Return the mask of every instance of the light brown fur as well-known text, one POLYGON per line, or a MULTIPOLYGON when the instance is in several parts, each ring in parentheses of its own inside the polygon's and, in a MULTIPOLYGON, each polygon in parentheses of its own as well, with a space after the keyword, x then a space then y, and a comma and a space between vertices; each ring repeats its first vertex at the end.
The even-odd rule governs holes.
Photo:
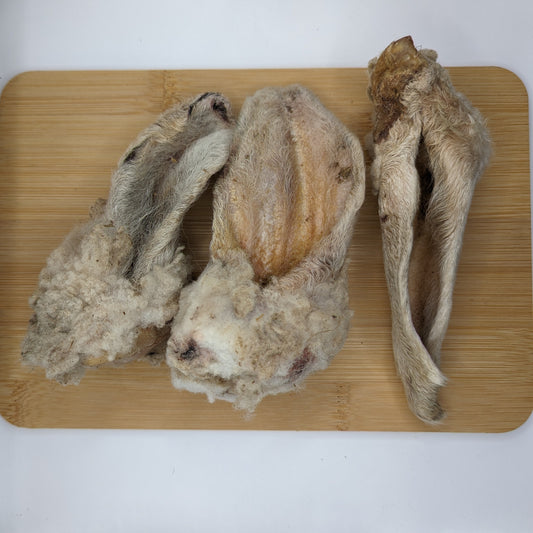
POLYGON ((188 263, 180 245, 179 232, 183 217, 193 201, 200 195, 210 177, 222 168, 228 157, 232 134, 231 112, 228 103, 221 95, 207 93, 166 111, 132 143, 121 159, 113 176, 108 202, 100 200, 92 207, 90 220, 72 231, 50 256, 39 278, 39 284, 30 302, 34 310, 22 348, 23 362, 45 368, 47 376, 63 383, 78 383, 87 367, 126 362, 150 353, 160 353, 164 350, 169 333, 169 324, 177 311, 179 293, 188 276, 188 263))
POLYGON ((167 352, 167 363, 171 367, 173 383, 176 387, 207 394, 210 400, 224 399, 251 411, 264 396, 295 389, 310 372, 325 368, 344 343, 351 316, 348 306, 345 254, 351 238, 353 225, 364 196, 364 162, 359 142, 309 91, 298 85, 285 88, 266 88, 247 99, 240 114, 231 155, 225 175, 218 180, 214 192, 214 217, 210 262, 198 280, 182 291, 179 312, 174 322, 167 352))
POLYGON ((377 191, 383 243, 384 262, 391 304, 394 356, 410 407, 419 418, 428 423, 438 422, 444 414, 437 398, 439 388, 445 384, 445 379, 439 369, 441 347, 447 328, 452 306, 452 295, 465 226, 474 188, 490 158, 490 141, 484 119, 465 97, 454 89, 447 72, 436 61, 436 52, 429 50, 417 50, 409 36, 392 43, 380 56, 369 63, 369 96, 374 105, 373 160, 371 171, 374 187, 377 191))

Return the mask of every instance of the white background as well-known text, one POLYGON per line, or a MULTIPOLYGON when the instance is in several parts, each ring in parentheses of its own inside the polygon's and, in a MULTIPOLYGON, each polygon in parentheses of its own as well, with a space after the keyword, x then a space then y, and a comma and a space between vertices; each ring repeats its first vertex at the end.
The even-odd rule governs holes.
MULTIPOLYGON (((533 419, 514 432, 500 435, 390 433, 130 431, 120 430, 32 430, 16 428, 0 418, 0 532, 9 532, 279 532, 533 532, 533 419)), ((411 33, 417 45, 437 50, 442 65, 498 65, 516 72, 531 93, 533 85, 533 1, 442 1, 308 1, 272 0, 268 2, 193 0, 189 2, 122 0, 0 0, 0 87, 19 71, 44 69, 114 69, 296 67, 363 67, 392 40, 411 33)))

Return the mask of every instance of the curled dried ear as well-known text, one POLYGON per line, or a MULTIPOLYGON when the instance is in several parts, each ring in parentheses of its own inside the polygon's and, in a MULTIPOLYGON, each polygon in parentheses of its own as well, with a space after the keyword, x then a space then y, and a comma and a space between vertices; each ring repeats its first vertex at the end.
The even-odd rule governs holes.
POLYGON ((138 278, 150 271, 155 264, 163 265, 169 262, 176 252, 179 242, 179 233, 184 216, 190 207, 204 190, 210 178, 222 168, 228 158, 232 135, 232 129, 225 128, 213 132, 195 141, 186 149, 177 163, 169 168, 160 191, 153 193, 166 199, 153 207, 153 213, 158 220, 151 223, 150 232, 143 234, 143 241, 133 267, 133 277, 138 278))
POLYGON ((21 350, 25 363, 44 367, 48 377, 65 383, 79 381, 86 367, 129 361, 153 352, 161 353, 169 332, 169 323, 176 313, 179 293, 188 276, 188 262, 180 245, 180 228, 184 214, 204 189, 209 178, 223 166, 228 156, 233 126, 230 106, 225 98, 215 93, 208 93, 167 110, 134 141, 121 158, 113 177, 108 201, 98 201, 91 210, 91 220, 71 231, 63 243, 50 256, 40 275, 39 284, 30 302, 34 310, 21 350))
POLYGON ((230 161, 227 188, 222 181, 218 186, 221 190, 215 201, 215 218, 212 253, 217 256, 236 246, 246 251, 258 281, 264 283, 273 277, 285 287, 296 286, 336 277, 343 266, 355 219, 364 198, 365 177, 364 158, 359 141, 323 106, 314 94, 300 86, 290 86, 281 93, 268 88, 257 93, 255 98, 245 102, 241 114, 246 118, 246 129, 241 139, 237 138, 239 154, 230 161), (231 201, 238 195, 247 197, 251 200, 239 202, 231 201), (272 215, 278 218, 274 226, 270 221, 272 215), (257 138, 261 138, 261 146, 256 146, 257 138), (254 179, 246 177, 250 173, 254 179))
POLYGON ((189 102, 176 106, 160 116, 156 122, 140 134, 126 151, 113 178, 107 210, 107 216, 117 228, 123 227, 131 238, 137 253, 129 270, 132 278, 138 278, 150 270, 154 264, 164 264, 171 260, 178 247, 179 230, 185 213, 206 187, 209 178, 221 169, 228 158, 233 132, 230 103, 221 95, 216 93, 206 93, 189 102))

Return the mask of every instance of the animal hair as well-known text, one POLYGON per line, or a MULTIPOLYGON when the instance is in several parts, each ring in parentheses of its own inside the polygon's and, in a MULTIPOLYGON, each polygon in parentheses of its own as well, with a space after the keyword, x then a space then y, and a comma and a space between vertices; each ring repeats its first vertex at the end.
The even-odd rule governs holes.
POLYGON ((489 134, 481 113, 452 85, 448 72, 436 61, 437 53, 431 50, 416 50, 411 37, 405 37, 390 44, 380 56, 369 62, 369 82, 368 93, 374 107, 371 177, 377 193, 385 269, 391 306, 393 351, 397 368, 403 383, 409 405, 414 414, 427 423, 438 423, 445 414, 438 401, 438 391, 447 381, 439 368, 441 347, 446 333, 452 307, 452 297, 465 226, 475 186, 488 163, 491 152, 489 134))
POLYGON ((38 287, 29 302, 34 310, 22 347, 23 362, 45 368, 47 377, 63 383, 78 383, 87 367, 123 363, 144 356, 164 353, 172 319, 177 311, 179 293, 189 274, 189 263, 180 244, 179 233, 184 214, 206 186, 208 179, 220 170, 228 158, 233 129, 230 105, 223 96, 215 93, 207 93, 168 109, 132 143, 120 160, 112 178, 109 200, 98 200, 91 210, 90 220, 75 228, 49 257, 39 277, 38 287))
POLYGON ((359 142, 309 90, 295 85, 283 88, 265 88, 246 99, 239 116, 230 157, 223 176, 218 179, 214 189, 213 231, 209 263, 198 279, 182 291, 179 311, 173 324, 166 356, 174 386, 194 392, 204 392, 210 400, 223 399, 234 403, 236 407, 252 411, 264 396, 297 389, 309 373, 326 367, 343 345, 350 324, 345 259, 356 216, 363 201, 365 180, 363 154, 359 142))

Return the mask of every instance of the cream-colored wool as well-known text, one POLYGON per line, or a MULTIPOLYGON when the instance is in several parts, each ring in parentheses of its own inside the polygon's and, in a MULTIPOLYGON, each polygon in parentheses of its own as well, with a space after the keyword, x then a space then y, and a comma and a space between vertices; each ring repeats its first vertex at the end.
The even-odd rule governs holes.
POLYGON ((179 293, 189 273, 188 263, 178 239, 181 223, 186 211, 206 186, 208 179, 222 168, 228 158, 233 132, 230 104, 219 94, 207 93, 166 111, 134 141, 121 159, 113 176, 108 201, 100 200, 92 207, 90 220, 70 233, 65 240, 50 256, 40 275, 38 287, 30 301, 34 311, 22 348, 23 362, 45 368, 47 376, 62 383, 78 383, 87 367, 126 362, 148 354, 163 356, 170 329, 169 324, 177 311, 179 293))
POLYGON ((439 389, 446 382, 439 368, 441 346, 447 329, 452 305, 452 296, 465 225, 475 185, 488 163, 490 155, 490 140, 483 116, 452 85, 447 71, 436 62, 437 54, 430 50, 417 50, 409 36, 392 43, 380 56, 369 63, 369 96, 374 105, 373 151, 374 155, 371 171, 374 187, 377 192, 383 244, 384 263, 391 304, 393 349, 398 372, 403 382, 410 408, 422 420, 429 423, 437 422, 445 415, 437 399, 439 389))
POLYGON ((173 324, 166 357, 175 387, 206 394, 210 400, 223 399, 234 403, 237 407, 251 411, 264 396, 294 390, 310 372, 325 368, 344 343, 351 316, 348 303, 345 257, 356 216, 364 198, 364 160, 359 142, 308 90, 296 85, 285 88, 265 88, 245 101, 238 122, 231 155, 224 176, 218 179, 214 192, 214 217, 210 262, 198 280, 182 290, 179 311, 173 324))

